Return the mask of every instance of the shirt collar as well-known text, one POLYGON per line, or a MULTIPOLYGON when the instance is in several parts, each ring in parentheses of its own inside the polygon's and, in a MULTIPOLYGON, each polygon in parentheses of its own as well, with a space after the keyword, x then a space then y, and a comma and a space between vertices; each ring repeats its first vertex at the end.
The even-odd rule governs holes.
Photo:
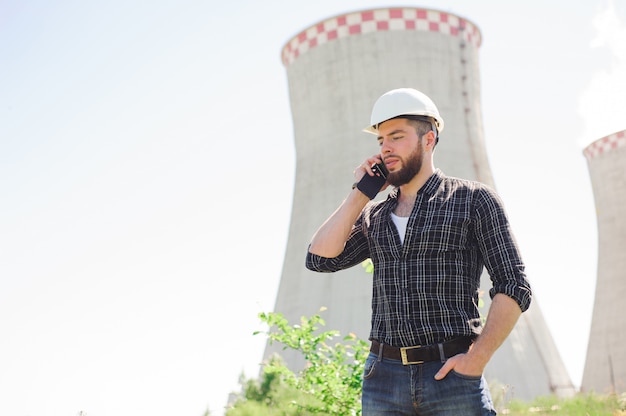
MULTIPOLYGON (((437 168, 420 189, 418 192, 418 194, 422 193, 428 195, 434 195, 439 187, 444 178, 444 174, 441 170, 437 168)), ((388 196, 388 199, 398 199, 400 192, 400 188, 398 187, 392 190, 388 196)))

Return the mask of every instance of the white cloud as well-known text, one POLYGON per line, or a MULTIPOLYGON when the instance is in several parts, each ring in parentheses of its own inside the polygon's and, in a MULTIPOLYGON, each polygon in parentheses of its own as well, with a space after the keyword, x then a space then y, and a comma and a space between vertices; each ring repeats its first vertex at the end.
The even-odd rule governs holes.
POLYGON ((608 50, 609 56, 608 63, 595 71, 589 83, 582 93, 579 103, 579 111, 584 121, 583 142, 587 144, 612 133, 626 129, 626 25, 615 9, 613 2, 609 1, 606 9, 597 14, 593 20, 593 24, 596 34, 590 45, 593 48, 602 48, 608 50))

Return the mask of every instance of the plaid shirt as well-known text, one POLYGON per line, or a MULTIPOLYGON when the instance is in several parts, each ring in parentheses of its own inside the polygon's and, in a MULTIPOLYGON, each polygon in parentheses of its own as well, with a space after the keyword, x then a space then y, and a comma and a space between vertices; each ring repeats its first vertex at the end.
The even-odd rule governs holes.
POLYGON ((491 297, 498 293, 506 294, 518 303, 522 311, 528 309, 531 299, 531 289, 525 277, 524 266, 500 199, 492 189, 479 183, 446 176, 438 169, 419 191, 407 226, 404 244, 401 244, 397 230, 389 215, 398 203, 399 189, 393 190, 385 201, 373 202, 366 206, 354 226, 342 253, 333 259, 308 253, 305 264, 311 271, 332 272, 355 266, 370 257, 374 265, 371 338, 396 347, 432 344, 460 336, 476 336, 482 326, 478 306, 480 278, 484 265, 488 271, 493 285, 489 292, 491 297))

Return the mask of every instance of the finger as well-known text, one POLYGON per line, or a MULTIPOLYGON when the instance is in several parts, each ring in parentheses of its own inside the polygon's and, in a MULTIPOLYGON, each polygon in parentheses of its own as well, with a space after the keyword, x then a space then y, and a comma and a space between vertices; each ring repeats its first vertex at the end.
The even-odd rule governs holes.
POLYGON ((382 157, 381 156, 377 154, 368 159, 366 163, 370 164, 368 165, 371 166, 375 164, 382 163, 383 163, 382 157))
POLYGON ((359 171, 361 171, 365 174, 367 174, 371 176, 374 174, 371 168, 371 164, 369 163, 369 159, 367 160, 356 168, 355 173, 359 171))
POLYGON ((374 173, 372 169, 372 166, 378 163, 383 163, 381 158, 380 155, 375 155, 367 159, 360 165, 356 168, 354 172, 355 176, 359 170, 363 171, 364 174, 368 174, 370 176, 374 176, 374 173))
POLYGON ((377 164, 382 164, 383 162, 380 156, 381 155, 374 155, 366 160, 363 165, 362 165, 365 170, 370 176, 374 176, 374 173, 371 167, 377 164))
POLYGON ((447 375, 454 367, 452 360, 447 360, 437 373, 434 375, 435 380, 441 380, 447 376, 447 375))
POLYGON ((353 173, 355 181, 356 182, 360 181, 364 176, 368 173, 364 164, 361 164, 354 169, 353 173))

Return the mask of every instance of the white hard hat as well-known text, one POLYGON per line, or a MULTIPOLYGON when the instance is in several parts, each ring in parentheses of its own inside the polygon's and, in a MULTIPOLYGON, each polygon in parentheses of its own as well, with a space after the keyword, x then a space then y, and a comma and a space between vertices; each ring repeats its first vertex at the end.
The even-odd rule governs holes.
POLYGON ((389 91, 381 96, 375 103, 372 110, 370 126, 363 130, 373 134, 378 134, 378 125, 383 122, 399 116, 405 115, 424 116, 432 119, 437 130, 436 135, 442 131, 444 127, 444 122, 439 113, 437 108, 432 100, 420 91, 410 88, 400 88, 389 91))

